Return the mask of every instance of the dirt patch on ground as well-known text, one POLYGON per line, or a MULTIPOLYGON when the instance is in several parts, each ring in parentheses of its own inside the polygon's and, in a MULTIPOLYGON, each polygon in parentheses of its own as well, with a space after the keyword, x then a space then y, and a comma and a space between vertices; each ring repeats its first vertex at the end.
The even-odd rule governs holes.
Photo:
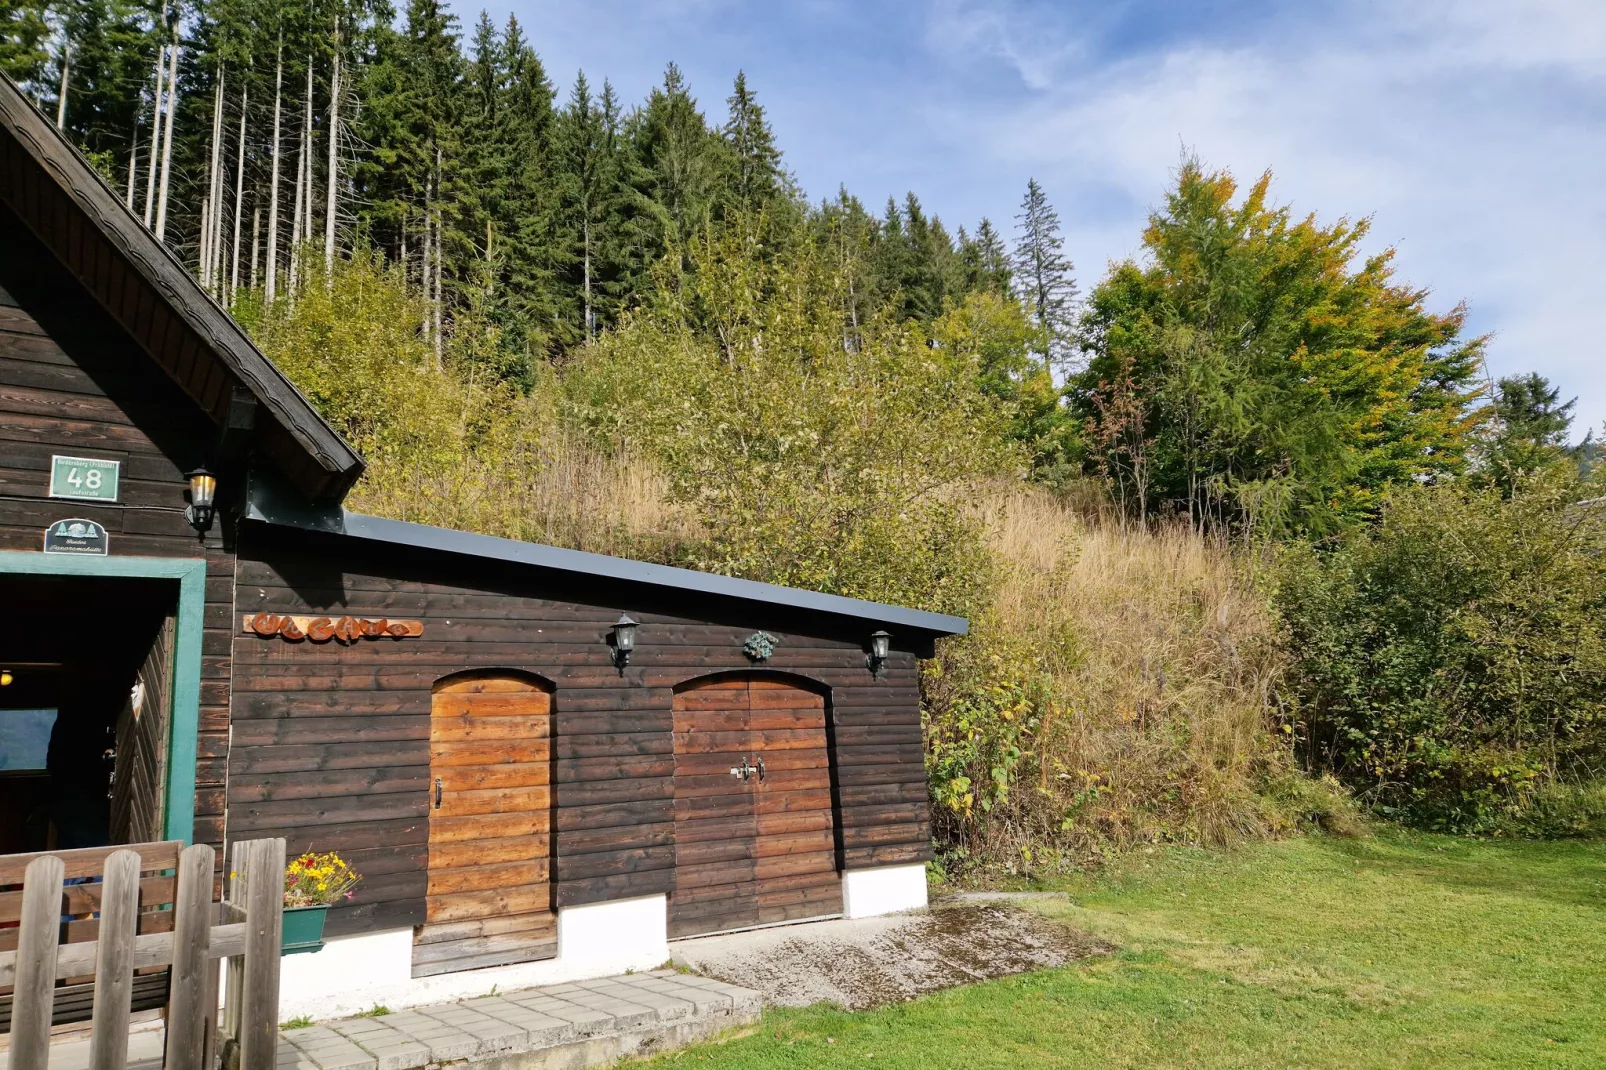
POLYGON ((804 1006, 827 1000, 853 1010, 904 1001, 933 991, 997 977, 1066 964, 1113 950, 1113 946, 1041 917, 1001 903, 962 902, 912 914, 857 920, 840 920, 681 941, 673 945, 675 962, 717 979, 759 991, 767 1005, 804 1006))

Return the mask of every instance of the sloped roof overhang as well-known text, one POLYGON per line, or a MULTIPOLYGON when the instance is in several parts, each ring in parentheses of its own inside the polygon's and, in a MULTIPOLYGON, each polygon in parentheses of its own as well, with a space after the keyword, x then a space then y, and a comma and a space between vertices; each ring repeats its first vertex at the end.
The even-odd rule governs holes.
POLYGON ((0 198, 191 399, 220 427, 225 425, 235 390, 244 388, 259 404, 255 439, 276 465, 310 498, 338 501, 363 472, 363 461, 199 284, 185 267, 115 195, 82 155, 42 116, 12 81, 0 74, 0 198))

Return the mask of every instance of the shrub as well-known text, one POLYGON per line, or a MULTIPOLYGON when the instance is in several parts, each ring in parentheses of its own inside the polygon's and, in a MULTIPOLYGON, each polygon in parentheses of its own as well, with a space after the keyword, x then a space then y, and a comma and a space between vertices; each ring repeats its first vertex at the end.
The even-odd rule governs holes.
POLYGON ((1287 649, 1297 669, 1292 681, 1301 753, 1312 769, 1333 772, 1379 813, 1434 828, 1481 831, 1530 806, 1558 781, 1599 778, 1606 755, 1606 528, 1599 509, 1576 506, 1581 488, 1566 471, 1543 473, 1510 498, 1462 486, 1420 487, 1395 494, 1376 529, 1360 532, 1330 552, 1296 548, 1287 555, 1278 593, 1287 649))

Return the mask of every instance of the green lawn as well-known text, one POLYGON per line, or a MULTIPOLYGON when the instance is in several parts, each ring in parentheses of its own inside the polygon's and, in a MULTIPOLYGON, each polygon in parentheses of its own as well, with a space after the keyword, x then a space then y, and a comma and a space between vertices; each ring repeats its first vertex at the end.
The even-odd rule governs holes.
POLYGON ((1389 832, 1368 840, 1299 839, 1224 853, 1175 850, 1137 856, 1099 879, 1066 884, 1075 906, 1040 905, 1041 910, 1120 945, 1121 952, 1091 963, 987 983, 876 1011, 848 1013, 826 1008, 768 1013, 756 1035, 667 1055, 653 1065, 715 1067, 1390 1067, 1606 1067, 1606 843, 1480 842, 1389 832))

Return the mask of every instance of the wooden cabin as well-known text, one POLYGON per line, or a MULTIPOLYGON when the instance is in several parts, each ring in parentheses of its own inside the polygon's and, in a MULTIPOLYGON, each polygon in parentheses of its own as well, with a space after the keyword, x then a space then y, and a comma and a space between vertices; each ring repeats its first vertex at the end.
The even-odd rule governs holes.
POLYGON ((923 905, 930 844, 916 673, 937 638, 966 630, 958 618, 608 557, 361 516, 340 505, 363 462, 9 81, 0 78, 0 853, 168 838, 211 843, 283 835, 291 851, 339 851, 364 877, 352 901, 331 912, 323 950, 285 959, 284 1013, 323 1015, 659 965, 673 939, 823 917, 860 916, 923 905))

